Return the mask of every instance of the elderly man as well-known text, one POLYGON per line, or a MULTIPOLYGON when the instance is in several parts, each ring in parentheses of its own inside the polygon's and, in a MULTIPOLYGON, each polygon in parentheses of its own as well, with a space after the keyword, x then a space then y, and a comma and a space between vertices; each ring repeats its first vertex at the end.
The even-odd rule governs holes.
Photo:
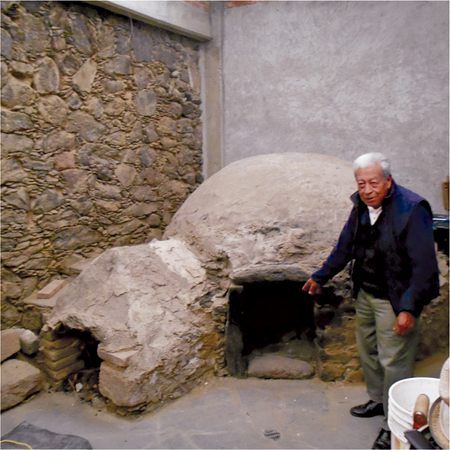
MULTIPOLYGON (((370 399, 367 403, 351 408, 350 412, 353 416, 365 418, 387 413, 388 391, 391 385, 399 380, 413 376, 413 366, 418 340, 418 323, 423 307, 439 294, 439 276, 432 227, 432 213, 429 203, 417 194, 396 184, 392 178, 388 161, 382 153, 370 153, 361 156, 353 162, 358 191, 351 196, 354 206, 340 236, 338 243, 322 266, 305 284, 303 289, 312 295, 316 294, 324 284, 353 261, 351 271, 356 312, 356 330, 358 349, 370 399)), ((386 423, 375 441, 373 448, 390 448, 390 432, 386 423)))

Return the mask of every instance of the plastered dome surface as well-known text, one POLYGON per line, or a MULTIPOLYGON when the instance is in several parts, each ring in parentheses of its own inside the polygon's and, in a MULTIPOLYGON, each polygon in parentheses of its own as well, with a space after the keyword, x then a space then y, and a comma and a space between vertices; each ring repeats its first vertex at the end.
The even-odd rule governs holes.
POLYGON ((227 259, 230 277, 237 281, 256 279, 260 273, 264 277, 275 278, 282 272, 284 278, 303 279, 322 263, 333 247, 352 207, 350 196, 356 189, 351 163, 327 155, 304 153, 286 153, 255 156, 237 161, 224 168, 203 183, 187 200, 176 214, 165 232, 165 238, 175 237, 195 248, 201 259, 207 261, 227 259))

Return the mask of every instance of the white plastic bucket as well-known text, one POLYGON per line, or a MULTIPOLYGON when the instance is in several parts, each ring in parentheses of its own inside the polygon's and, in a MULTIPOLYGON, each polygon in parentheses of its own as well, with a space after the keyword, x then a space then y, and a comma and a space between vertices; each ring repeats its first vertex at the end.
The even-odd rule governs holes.
POLYGON ((389 415, 391 416, 391 420, 393 420, 399 425, 400 425, 406 429, 411 429, 412 427, 412 421, 408 419, 406 419, 400 415, 399 414, 398 410, 389 406, 389 415))
POLYGON ((416 377, 402 380, 393 384, 389 390, 388 403, 388 424, 391 431, 391 450, 397 450, 410 449, 410 445, 404 435, 405 431, 413 429, 413 415, 415 403, 419 394, 425 394, 430 398, 430 407, 439 396, 439 378, 434 378, 416 377))

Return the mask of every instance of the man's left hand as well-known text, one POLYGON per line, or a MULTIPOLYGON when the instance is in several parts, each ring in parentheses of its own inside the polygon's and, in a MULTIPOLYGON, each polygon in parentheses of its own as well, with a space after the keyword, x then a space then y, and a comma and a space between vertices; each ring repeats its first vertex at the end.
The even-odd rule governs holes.
POLYGON ((402 311, 397 318, 394 329, 397 335, 406 335, 410 333, 414 327, 415 321, 415 319, 413 315, 408 312, 404 311, 402 311))

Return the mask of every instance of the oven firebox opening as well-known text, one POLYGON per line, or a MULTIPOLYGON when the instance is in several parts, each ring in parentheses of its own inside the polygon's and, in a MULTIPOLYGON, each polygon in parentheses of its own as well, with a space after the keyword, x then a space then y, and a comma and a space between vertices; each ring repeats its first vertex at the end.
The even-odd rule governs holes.
POLYGON ((243 283, 242 287, 229 291, 229 314, 226 330, 226 364, 230 374, 239 378, 247 378, 249 364, 254 358, 266 355, 278 355, 310 362, 314 364, 316 357, 314 340, 316 336, 316 327, 314 319, 314 304, 312 298, 302 290, 304 282, 290 281, 284 281, 243 283))
POLYGON ((89 402, 95 396, 99 396, 99 378, 100 366, 102 361, 98 356, 97 352, 99 343, 90 332, 71 329, 61 326, 57 330, 46 332, 41 336, 42 350, 41 354, 43 369, 47 376, 51 384, 56 390, 69 391, 76 391, 78 396, 81 400, 89 402))

